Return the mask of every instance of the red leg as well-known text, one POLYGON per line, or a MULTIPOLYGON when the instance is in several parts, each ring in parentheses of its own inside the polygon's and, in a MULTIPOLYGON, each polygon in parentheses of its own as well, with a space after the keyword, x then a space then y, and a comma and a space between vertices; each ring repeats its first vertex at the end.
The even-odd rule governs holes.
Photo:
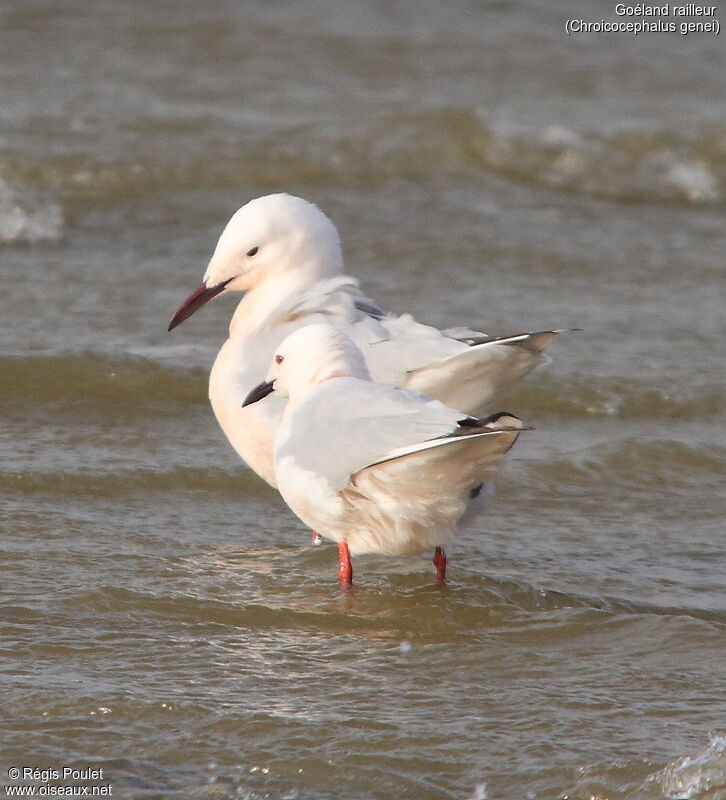
POLYGON ((441 547, 436 547, 434 555, 432 560, 437 572, 436 578, 438 583, 442 584, 445 583, 447 559, 444 549, 441 547))
POLYGON ((311 531, 311 545, 314 546, 320 545, 322 542, 322 536, 315 531, 311 531))
POLYGON ((338 543, 339 559, 338 575, 342 588, 347 589, 352 585, 353 571, 349 550, 346 543, 338 543))

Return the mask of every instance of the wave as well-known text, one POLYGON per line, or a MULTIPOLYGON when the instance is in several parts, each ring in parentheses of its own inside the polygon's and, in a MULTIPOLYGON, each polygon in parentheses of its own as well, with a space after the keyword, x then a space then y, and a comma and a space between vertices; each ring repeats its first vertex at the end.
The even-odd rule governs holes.
MULTIPOLYGON (((695 485, 718 493, 726 476, 726 450, 712 445, 708 448, 666 440, 645 442, 626 439, 544 461, 527 461, 523 466, 531 474, 529 482, 562 493, 602 486, 605 481, 611 487, 667 488, 673 492, 695 485)), ((0 491, 27 493, 52 493, 106 497, 118 497, 139 492, 146 493, 180 490, 198 490, 241 493, 255 495, 270 491, 253 473, 241 465, 233 468, 177 467, 167 470, 140 468, 106 470, 14 470, 0 471, 0 491)))
MULTIPOLYGON (((414 113, 389 115, 352 127, 300 126, 262 133, 226 130, 224 121, 210 117, 203 120, 137 120, 135 126, 145 149, 122 158, 101 158, 91 153, 33 156, 16 153, 0 153, 0 171, 21 198, 39 192, 59 197, 61 203, 111 203, 148 193, 255 185, 262 190, 308 182, 369 188, 396 179, 425 181, 439 176, 493 174, 512 182, 624 202, 721 205, 726 198, 726 127, 720 123, 705 123, 688 131, 632 129, 613 132, 573 130, 555 125, 538 129, 508 129, 492 124, 481 112, 471 109, 443 108, 414 113)), ((36 213, 17 204, 3 204, 0 190, 0 242, 29 241, 57 236, 62 224, 59 208, 53 200, 36 213), (18 207, 25 222, 13 234, 13 215, 18 207)))
POLYGON ((713 732, 708 744, 695 754, 679 757, 653 772, 653 761, 625 760, 609 761, 589 764, 579 769, 580 776, 576 784, 567 794, 576 798, 609 797, 638 798, 646 800, 723 800, 726 796, 726 736, 722 733, 713 732))
POLYGON ((181 467, 164 472, 151 469, 139 469, 117 470, 113 472, 25 471, 0 472, 0 490, 11 492, 35 494, 59 494, 72 496, 83 495, 101 498, 115 498, 140 493, 199 490, 221 492, 234 492, 240 495, 264 494, 271 491, 250 471, 241 466, 233 470, 181 467))
POLYGON ((534 419, 550 414, 575 418, 598 417, 610 417, 622 419, 658 418, 663 419, 686 419, 721 414, 726 406, 726 389, 719 383, 681 387, 674 385, 667 388, 656 386, 647 381, 637 381, 631 377, 591 378, 572 377, 558 378, 542 373, 521 384, 506 399, 505 403, 518 413, 534 419))
POLYGON ((64 225, 63 213, 59 204, 42 191, 35 191, 27 186, 10 184, 0 175, 0 245, 21 245, 58 242, 62 237, 64 225))
MULTIPOLYGON (((678 617, 692 618, 726 627, 726 611, 686 605, 672 606, 625 599, 613 596, 599 596, 544 588, 525 581, 509 578, 471 573, 462 579, 459 586, 449 586, 449 594, 465 599, 473 594, 483 603, 491 607, 498 605, 532 613, 562 611, 573 611, 576 616, 580 612, 596 612, 622 618, 637 616, 678 617)), ((593 619, 587 614, 582 618, 583 624, 590 625, 593 619)), ((474 613, 465 603, 462 608, 467 614, 474 613)))
POLYGON ((688 800, 692 798, 709 798, 714 799, 726 797, 726 735, 714 734, 706 747, 694 755, 685 756, 670 763, 664 768, 650 777, 647 782, 658 786, 667 798, 675 800, 688 800))
MULTIPOLYGON (((0 409, 9 412, 14 410, 53 409, 57 414, 83 412, 93 415, 113 414, 134 415, 162 414, 207 404, 207 369, 178 367, 140 356, 81 352, 54 355, 10 356, 0 357, 0 372, 3 376, 0 409)), ((609 417, 620 419, 637 419, 688 420, 722 414, 726 404, 726 388, 719 383, 665 389, 652 386, 649 382, 620 377, 597 380, 539 374, 524 382, 501 402, 534 424, 546 416, 570 418, 609 417)))
MULTIPOLYGON (((702 513, 704 492, 718 497, 726 476, 726 448, 714 443, 689 442, 666 438, 643 438, 633 435, 594 444, 569 452, 516 458, 517 470, 528 477, 517 481, 516 493, 521 503, 527 495, 529 486, 539 504, 545 492, 564 497, 569 495, 595 497, 599 503, 604 491, 618 491, 643 503, 642 494, 647 489, 652 502, 659 507, 665 492, 672 494, 685 491, 683 502, 697 503, 702 513), (699 491, 692 495, 695 486, 699 491)), ((110 470, 105 462, 98 467, 70 469, 64 460, 62 469, 0 469, 0 491, 36 494, 54 493, 106 497, 179 490, 197 490, 257 494, 267 490, 266 486, 241 464, 230 467, 199 466, 121 467, 114 461, 110 470)), ((510 491, 504 480, 498 489, 501 497, 510 491)), ((159 405, 164 414, 168 415, 168 405, 159 405)), ((117 446, 124 449, 126 442, 120 438, 117 446)), ((88 414, 82 413, 78 416, 87 422, 88 414)))
POLYGON ((96 353, 74 353, 51 356, 9 356, 0 358, 0 372, 3 376, 3 390, 0 394, 0 409, 9 412, 21 410, 27 413, 35 408, 44 412, 51 410, 56 414, 76 414, 80 412, 94 416, 113 414, 134 415, 167 414, 182 407, 196 406, 207 403, 207 373, 201 369, 174 369, 142 357, 107 355, 96 353))
POLYGON ((726 449, 713 444, 705 446, 664 439, 643 441, 639 439, 625 439, 596 446, 535 466, 539 480, 548 485, 566 486, 570 489, 606 485, 613 487, 646 487, 675 490, 680 487, 697 485, 704 489, 710 486, 718 493, 726 475, 726 449))
POLYGON ((385 577, 391 588, 384 591, 363 583, 342 610, 329 579, 334 545, 328 542, 325 550, 308 546, 301 530, 297 544, 261 548, 249 545, 232 548, 209 548, 204 555, 182 556, 177 566, 188 576, 199 576, 199 590, 190 587, 181 597, 160 586, 146 591, 110 583, 101 588, 89 586, 80 601, 85 607, 102 603, 104 607, 157 609, 162 615, 264 628, 311 627, 333 631, 341 625, 346 629, 373 630, 390 625, 391 614, 414 619, 425 594, 427 606, 437 611, 433 618, 419 619, 420 631, 430 635, 437 630, 449 640, 467 639, 492 626, 492 615, 502 624, 521 620, 523 613, 535 616, 534 626, 567 637, 602 626, 608 617, 618 628, 636 624, 641 617, 678 618, 688 625, 692 620, 713 626, 714 636, 726 627, 726 612, 692 605, 669 606, 545 589, 527 582, 472 573, 461 567, 444 595, 431 581, 428 561, 423 559, 420 569, 410 557, 382 565, 377 558, 378 568, 395 570, 385 577), (244 591, 224 598, 210 597, 204 586, 211 577, 218 584, 238 583, 240 573, 245 573, 244 591), (304 588, 317 573, 321 575, 323 593, 330 594, 332 604, 322 603, 304 588), (269 582, 283 575, 291 591, 269 594, 269 582), (396 595, 395 612, 391 608, 391 594, 396 595))

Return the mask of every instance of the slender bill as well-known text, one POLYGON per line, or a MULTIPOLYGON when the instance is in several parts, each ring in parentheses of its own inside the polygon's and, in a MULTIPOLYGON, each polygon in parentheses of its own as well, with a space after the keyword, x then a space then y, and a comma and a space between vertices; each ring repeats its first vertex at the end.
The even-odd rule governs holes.
POLYGON ((241 406, 244 407, 259 401, 271 393, 274 389, 274 381, 270 381, 261 383, 252 389, 247 395, 241 406))
POLYGON ((212 287, 208 287, 203 283, 187 298, 177 310, 171 320, 168 329, 170 331, 186 319, 207 302, 223 291, 232 278, 231 278, 212 287))

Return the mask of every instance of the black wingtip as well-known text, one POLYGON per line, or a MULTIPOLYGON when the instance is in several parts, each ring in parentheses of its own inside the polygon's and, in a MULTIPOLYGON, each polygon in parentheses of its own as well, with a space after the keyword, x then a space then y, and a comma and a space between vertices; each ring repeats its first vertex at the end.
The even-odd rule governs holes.
POLYGON ((501 412, 496 412, 486 417, 479 420, 479 425, 489 425, 498 422, 501 418, 506 417, 512 418, 518 420, 516 421, 521 421, 517 416, 509 412, 499 411, 501 412))
MULTIPOLYGON (((515 415, 509 412, 501 411, 479 419, 469 416, 457 421, 459 428, 480 428, 484 427, 492 429, 492 431, 516 431, 533 430, 532 426, 520 425, 508 425, 497 428, 496 424, 505 417, 521 423, 521 419, 515 415)), ((462 430, 461 435, 466 435, 462 430)))
POLYGON ((499 411, 482 418, 476 418, 469 416, 457 421, 457 424, 462 427, 473 427, 477 428, 487 426, 497 422, 503 417, 507 417, 519 420, 520 419, 510 412, 499 411))

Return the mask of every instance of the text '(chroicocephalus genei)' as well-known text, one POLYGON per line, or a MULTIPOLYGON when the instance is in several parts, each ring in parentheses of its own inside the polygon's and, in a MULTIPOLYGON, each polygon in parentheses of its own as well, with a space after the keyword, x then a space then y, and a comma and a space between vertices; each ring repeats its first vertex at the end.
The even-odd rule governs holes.
POLYGON ((493 400, 543 361, 541 353, 558 331, 548 331, 493 338, 464 328, 442 331, 416 322, 410 315, 395 316, 386 314, 359 290, 356 279, 343 275, 343 261, 338 234, 330 219, 312 203, 283 193, 253 199, 235 213, 221 235, 201 285, 177 310, 168 329, 174 328, 212 298, 224 292, 246 291, 232 317, 228 338, 218 354, 210 375, 209 396, 216 416, 229 441, 246 463, 269 484, 276 485, 272 454, 274 437, 280 423, 284 401, 275 394, 266 403, 241 406, 249 390, 265 378, 271 357, 282 340, 293 331, 308 324, 326 322, 345 334, 362 350, 370 375, 375 381, 414 389, 477 417, 491 409, 493 400))
POLYGON ((244 402, 245 407, 262 406, 274 395, 289 398, 274 443, 274 466, 278 489, 290 508, 310 527, 339 544, 339 578, 344 587, 352 583, 351 553, 414 554, 433 548, 438 581, 444 582, 446 561, 443 545, 451 538, 475 491, 483 482, 491 481, 503 457, 512 448, 523 426, 512 414, 500 413, 478 420, 417 392, 373 382, 360 349, 349 338, 328 325, 312 324, 293 332, 277 347, 267 379, 251 390, 244 402))

